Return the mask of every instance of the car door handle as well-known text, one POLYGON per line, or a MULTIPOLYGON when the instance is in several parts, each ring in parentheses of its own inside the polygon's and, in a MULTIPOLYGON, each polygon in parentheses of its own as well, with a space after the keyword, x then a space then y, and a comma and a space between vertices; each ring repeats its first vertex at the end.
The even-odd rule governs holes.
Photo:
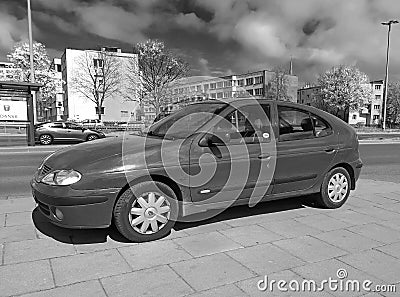
POLYGON ((269 159, 271 156, 268 154, 261 154, 257 157, 260 159, 269 159))
POLYGON ((325 150, 325 152, 330 154, 335 152, 336 150, 336 149, 331 147, 327 147, 325 150))

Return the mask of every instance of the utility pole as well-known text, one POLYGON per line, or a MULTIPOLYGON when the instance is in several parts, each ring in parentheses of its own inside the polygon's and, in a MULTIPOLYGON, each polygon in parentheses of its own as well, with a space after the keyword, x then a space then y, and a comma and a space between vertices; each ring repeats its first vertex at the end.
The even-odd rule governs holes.
MULTIPOLYGON (((27 127, 28 145, 33 146, 35 145, 34 134, 34 125, 36 122, 36 98, 33 98, 33 95, 29 87, 29 92, 28 105, 27 103, 28 109, 28 119, 30 123, 27 127)), ((29 40, 30 56, 30 82, 35 84, 34 70, 33 47, 32 28, 31 9, 31 5, 30 0, 27 0, 28 27, 29 40)))
POLYGON ((389 71, 389 60, 390 40, 391 25, 396 24, 400 23, 396 20, 391 20, 387 22, 382 22, 381 24, 385 26, 388 26, 387 41, 386 60, 385 84, 384 93, 383 117, 383 122, 382 127, 384 131, 386 128, 386 120, 387 100, 388 87, 389 71))

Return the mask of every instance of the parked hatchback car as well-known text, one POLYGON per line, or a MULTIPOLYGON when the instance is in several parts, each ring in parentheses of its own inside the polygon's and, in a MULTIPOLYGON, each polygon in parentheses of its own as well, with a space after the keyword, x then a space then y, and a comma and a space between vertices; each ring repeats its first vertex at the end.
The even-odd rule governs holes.
POLYGON ((105 134, 103 132, 93 129, 89 129, 72 122, 63 122, 51 122, 35 125, 35 140, 44 145, 48 145, 54 142, 61 141, 70 141, 77 142, 90 141, 105 137, 105 134))
POLYGON ((148 131, 146 136, 134 135, 122 138, 104 139, 90 144, 80 144, 54 153, 45 159, 38 169, 31 183, 34 198, 43 214, 56 225, 71 228, 93 228, 108 227, 113 220, 120 233, 130 240, 137 242, 159 239, 169 233, 177 218, 209 210, 249 203, 257 191, 259 200, 264 201, 313 194, 320 205, 327 208, 340 208, 348 198, 351 190, 355 189, 362 165, 358 150, 358 140, 354 129, 340 119, 315 108, 288 102, 261 100, 251 103, 248 99, 234 101, 242 107, 215 100, 189 105, 154 124, 148 131), (202 171, 214 167, 215 172, 200 184, 194 178, 202 171), (241 162, 249 164, 249 174, 243 183, 244 168, 241 162), (234 151, 238 144, 245 145, 248 153, 234 151), (277 148, 274 154, 268 152, 273 147, 277 148), (236 172, 230 172, 236 162, 236 172), (239 186, 240 193, 233 195, 239 186), (220 124, 225 121, 233 125, 220 124))

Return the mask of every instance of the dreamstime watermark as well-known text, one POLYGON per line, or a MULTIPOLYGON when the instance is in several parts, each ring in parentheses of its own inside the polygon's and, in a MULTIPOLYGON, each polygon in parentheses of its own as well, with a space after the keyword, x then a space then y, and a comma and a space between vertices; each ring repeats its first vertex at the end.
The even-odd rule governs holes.
POLYGON ((337 270, 336 277, 331 277, 319 281, 307 279, 301 280, 286 280, 282 279, 278 280, 273 279, 269 279, 267 275, 262 279, 257 282, 257 286, 258 290, 268 292, 278 291, 283 292, 319 292, 323 291, 340 292, 388 292, 392 293, 396 292, 396 285, 375 285, 372 281, 367 279, 365 280, 349 279, 347 270, 342 268, 337 270))

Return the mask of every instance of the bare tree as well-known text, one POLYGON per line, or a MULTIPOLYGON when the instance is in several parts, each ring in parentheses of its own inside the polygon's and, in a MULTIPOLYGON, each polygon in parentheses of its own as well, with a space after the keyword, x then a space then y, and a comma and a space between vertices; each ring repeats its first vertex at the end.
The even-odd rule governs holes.
POLYGON ((114 53, 105 51, 86 51, 83 55, 77 57, 75 61, 76 65, 75 74, 72 80, 72 86, 75 91, 81 94, 89 100, 96 104, 98 117, 101 121, 102 113, 102 108, 105 100, 117 94, 121 94, 120 87, 121 89, 121 76, 120 71, 121 67, 121 63, 115 55, 114 53))
POLYGON ((291 98, 288 93, 289 85, 288 73, 286 69, 282 67, 277 67, 272 70, 273 74, 270 79, 266 81, 266 87, 265 94, 268 99, 278 100, 285 101, 290 101, 291 98))
POLYGON ((153 106, 157 114, 161 111, 161 107, 166 103, 170 97, 170 92, 169 88, 173 82, 186 76, 190 66, 181 58, 176 55, 166 48, 163 42, 155 40, 149 40, 143 43, 138 43, 135 48, 138 55, 138 60, 134 59, 129 59, 128 83, 130 92, 134 98, 139 98, 141 106, 148 105, 153 106))

